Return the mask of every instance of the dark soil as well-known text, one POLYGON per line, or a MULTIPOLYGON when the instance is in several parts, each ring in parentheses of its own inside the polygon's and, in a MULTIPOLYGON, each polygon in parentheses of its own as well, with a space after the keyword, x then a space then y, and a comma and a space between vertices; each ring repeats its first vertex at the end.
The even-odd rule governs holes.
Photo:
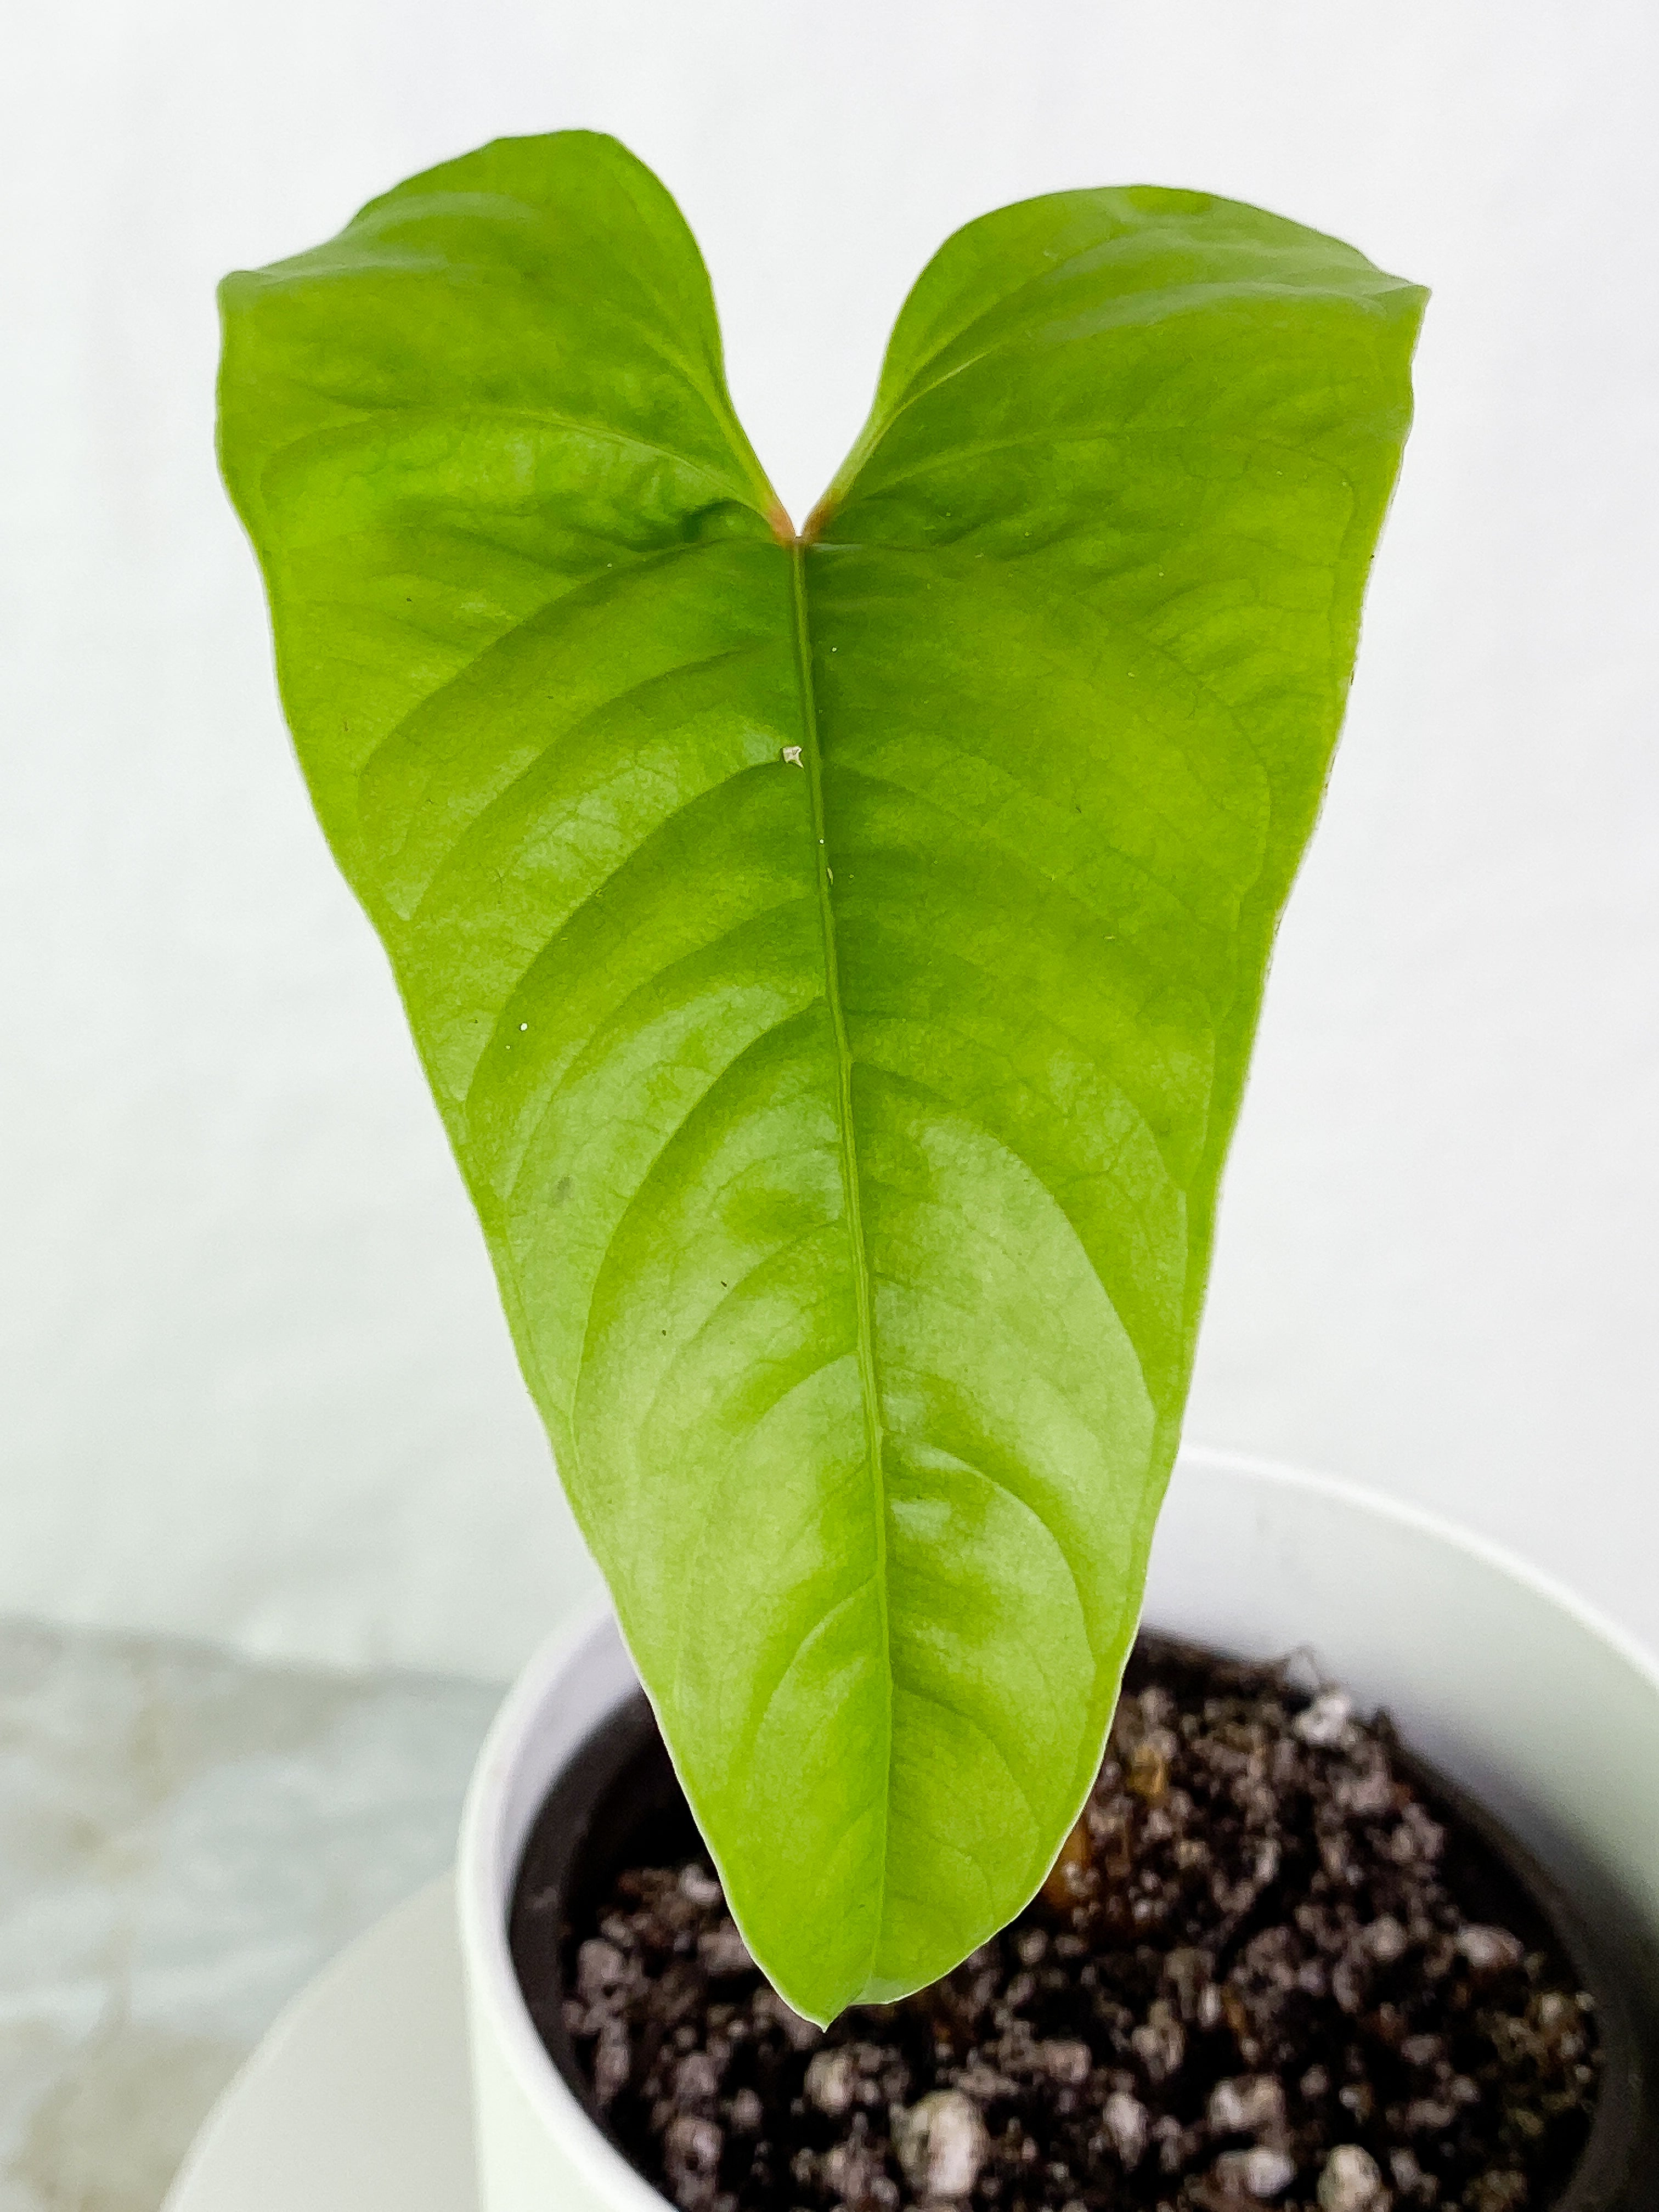
MULTIPOLYGON (((562 1936, 563 1991, 527 1990, 533 2013, 557 2004, 606 2126, 632 2162, 686 2212, 892 2212, 913 2203, 943 2212, 1543 2212, 1565 2185, 1587 2136, 1600 2064, 1590 2002, 1524 1888, 1402 1752, 1385 1719, 1362 1723, 1346 1698, 1291 1665, 1247 1668, 1167 1644, 1138 1649, 1097 1785, 1043 1892, 1018 1921, 939 1984, 899 2005, 852 2009, 823 2033, 789 2011, 754 1969, 705 1856, 623 1870, 592 1913, 562 1936)), ((555 1898, 520 1893, 520 1913, 561 1910, 555 1898)))

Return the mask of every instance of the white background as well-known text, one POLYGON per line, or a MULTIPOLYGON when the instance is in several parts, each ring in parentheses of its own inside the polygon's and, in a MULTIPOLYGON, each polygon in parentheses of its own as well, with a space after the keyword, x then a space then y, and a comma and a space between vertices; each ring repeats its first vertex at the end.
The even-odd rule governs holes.
POLYGON ((787 501, 804 512, 856 431, 903 289, 946 232, 994 204, 1056 187, 1138 179, 1219 189, 1337 232, 1436 291, 1420 356, 1419 421, 1376 575, 1354 704, 1323 827, 1285 924, 1227 1196, 1189 1434, 1324 1466, 1431 1504, 1509 1541, 1659 1642, 1654 1386, 1659 1328, 1659 772, 1653 643, 1659 570, 1659 15, 1650 0, 282 0, 64 1, 10 16, 0 137, 0 1608, 221 1636, 264 1651, 506 1670, 588 1577, 514 1368, 488 1271, 378 953, 311 823, 276 711, 254 569, 216 483, 210 447, 216 276, 312 245, 401 175, 495 135, 583 123, 623 135, 679 195, 714 271, 738 404, 787 501))

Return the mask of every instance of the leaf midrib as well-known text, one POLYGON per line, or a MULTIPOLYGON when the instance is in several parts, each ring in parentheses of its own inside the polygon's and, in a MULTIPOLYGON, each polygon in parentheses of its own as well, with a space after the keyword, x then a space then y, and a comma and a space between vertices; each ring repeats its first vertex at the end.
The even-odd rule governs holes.
POLYGON ((865 1243, 852 1093, 853 1061, 841 993, 806 590, 807 544, 797 537, 790 546, 793 635, 800 710, 804 764, 807 769, 824 967, 824 988, 835 1049, 838 1148, 854 1282, 859 1366, 874 1537, 874 1583, 880 1624, 886 1724, 880 1814, 882 1840, 870 1963, 878 1954, 884 1917, 892 1766, 894 1672, 889 1605, 883 1433, 874 1353, 871 1271, 865 1243))

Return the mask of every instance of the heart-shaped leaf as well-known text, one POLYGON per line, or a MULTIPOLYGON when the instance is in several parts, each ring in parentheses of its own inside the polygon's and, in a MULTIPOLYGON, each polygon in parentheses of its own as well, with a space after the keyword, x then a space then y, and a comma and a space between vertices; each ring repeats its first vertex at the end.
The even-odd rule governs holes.
POLYGON ((707 275, 664 189, 612 140, 574 133, 497 143, 404 184, 319 250, 224 286, 223 466, 267 575, 285 706, 326 833, 384 940, 493 1255, 525 1371, 744 1933, 791 2003, 817 2020, 937 1978, 1024 1904, 1053 1862, 1100 1759, 1187 1392, 1217 1198, 1277 917, 1316 811, 1350 678, 1363 584, 1405 437, 1419 295, 1340 244, 1243 205, 1163 189, 1075 191, 1008 209, 957 233, 925 272, 898 320, 870 424, 809 529, 796 539, 731 410, 707 275))

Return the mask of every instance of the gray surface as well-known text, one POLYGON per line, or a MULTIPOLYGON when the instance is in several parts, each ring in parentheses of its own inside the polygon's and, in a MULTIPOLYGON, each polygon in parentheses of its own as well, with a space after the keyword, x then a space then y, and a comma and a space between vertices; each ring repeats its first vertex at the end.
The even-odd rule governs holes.
POLYGON ((28 1624, 0 1623, 0 2212, 152 2212, 210 2103, 279 2008, 339 1947, 449 1863, 465 1778, 500 1693, 476 1682, 404 1674, 356 1677, 262 1666, 178 1641, 76 1633, 28 1624))

